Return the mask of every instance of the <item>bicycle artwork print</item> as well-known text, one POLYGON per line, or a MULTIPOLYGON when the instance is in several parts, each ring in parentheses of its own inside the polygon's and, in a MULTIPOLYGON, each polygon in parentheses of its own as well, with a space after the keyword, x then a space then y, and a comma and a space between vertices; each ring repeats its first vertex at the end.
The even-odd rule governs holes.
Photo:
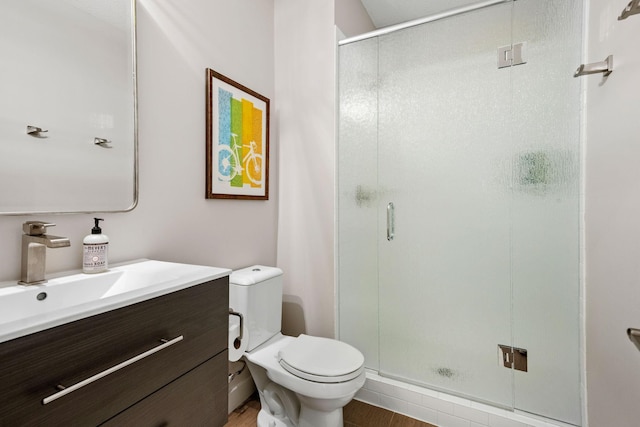
POLYGON ((207 67, 206 72, 207 83, 206 88, 207 99, 206 112, 206 199, 245 199, 268 200, 269 120, 269 99, 215 71, 207 67))

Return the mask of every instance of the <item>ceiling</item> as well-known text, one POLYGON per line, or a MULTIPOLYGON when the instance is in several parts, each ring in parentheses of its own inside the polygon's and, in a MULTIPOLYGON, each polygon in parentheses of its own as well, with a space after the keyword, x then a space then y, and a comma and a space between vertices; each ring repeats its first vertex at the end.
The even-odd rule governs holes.
POLYGON ((448 10, 457 8, 479 2, 472 0, 361 0, 361 1, 371 18, 376 28, 380 28, 428 16, 448 10))

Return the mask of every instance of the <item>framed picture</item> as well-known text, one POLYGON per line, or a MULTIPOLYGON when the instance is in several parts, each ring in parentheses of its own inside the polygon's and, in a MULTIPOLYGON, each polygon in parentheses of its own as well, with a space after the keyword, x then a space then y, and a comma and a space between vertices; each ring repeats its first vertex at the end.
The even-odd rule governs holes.
POLYGON ((207 97, 206 114, 206 199, 242 199, 268 200, 269 156, 269 99, 217 72, 211 69, 206 69, 206 88, 207 97))

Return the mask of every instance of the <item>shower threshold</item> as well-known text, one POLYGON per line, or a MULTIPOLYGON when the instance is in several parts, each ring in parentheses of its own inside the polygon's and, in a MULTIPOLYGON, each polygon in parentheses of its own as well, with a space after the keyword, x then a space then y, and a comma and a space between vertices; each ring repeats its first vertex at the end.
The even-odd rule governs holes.
POLYGON ((495 406, 423 387, 381 376, 377 371, 367 370, 367 378, 364 386, 358 393, 354 399, 392 411, 429 423, 441 426, 458 425, 464 420, 488 426, 513 427, 575 427, 574 425, 548 419, 524 412, 495 406))

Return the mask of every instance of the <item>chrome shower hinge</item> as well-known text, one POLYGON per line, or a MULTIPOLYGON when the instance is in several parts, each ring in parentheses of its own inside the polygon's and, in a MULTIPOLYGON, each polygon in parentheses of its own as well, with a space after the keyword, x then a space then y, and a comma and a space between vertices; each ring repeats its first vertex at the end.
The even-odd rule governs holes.
POLYGON ((515 44, 501 47, 499 47, 497 52, 498 56, 498 68, 502 68, 509 67, 517 65, 525 64, 527 62, 523 57, 526 44, 525 42, 515 44))
POLYGON ((527 372, 527 350, 520 348, 515 348, 510 346, 502 345, 498 345, 499 364, 507 368, 527 372))

